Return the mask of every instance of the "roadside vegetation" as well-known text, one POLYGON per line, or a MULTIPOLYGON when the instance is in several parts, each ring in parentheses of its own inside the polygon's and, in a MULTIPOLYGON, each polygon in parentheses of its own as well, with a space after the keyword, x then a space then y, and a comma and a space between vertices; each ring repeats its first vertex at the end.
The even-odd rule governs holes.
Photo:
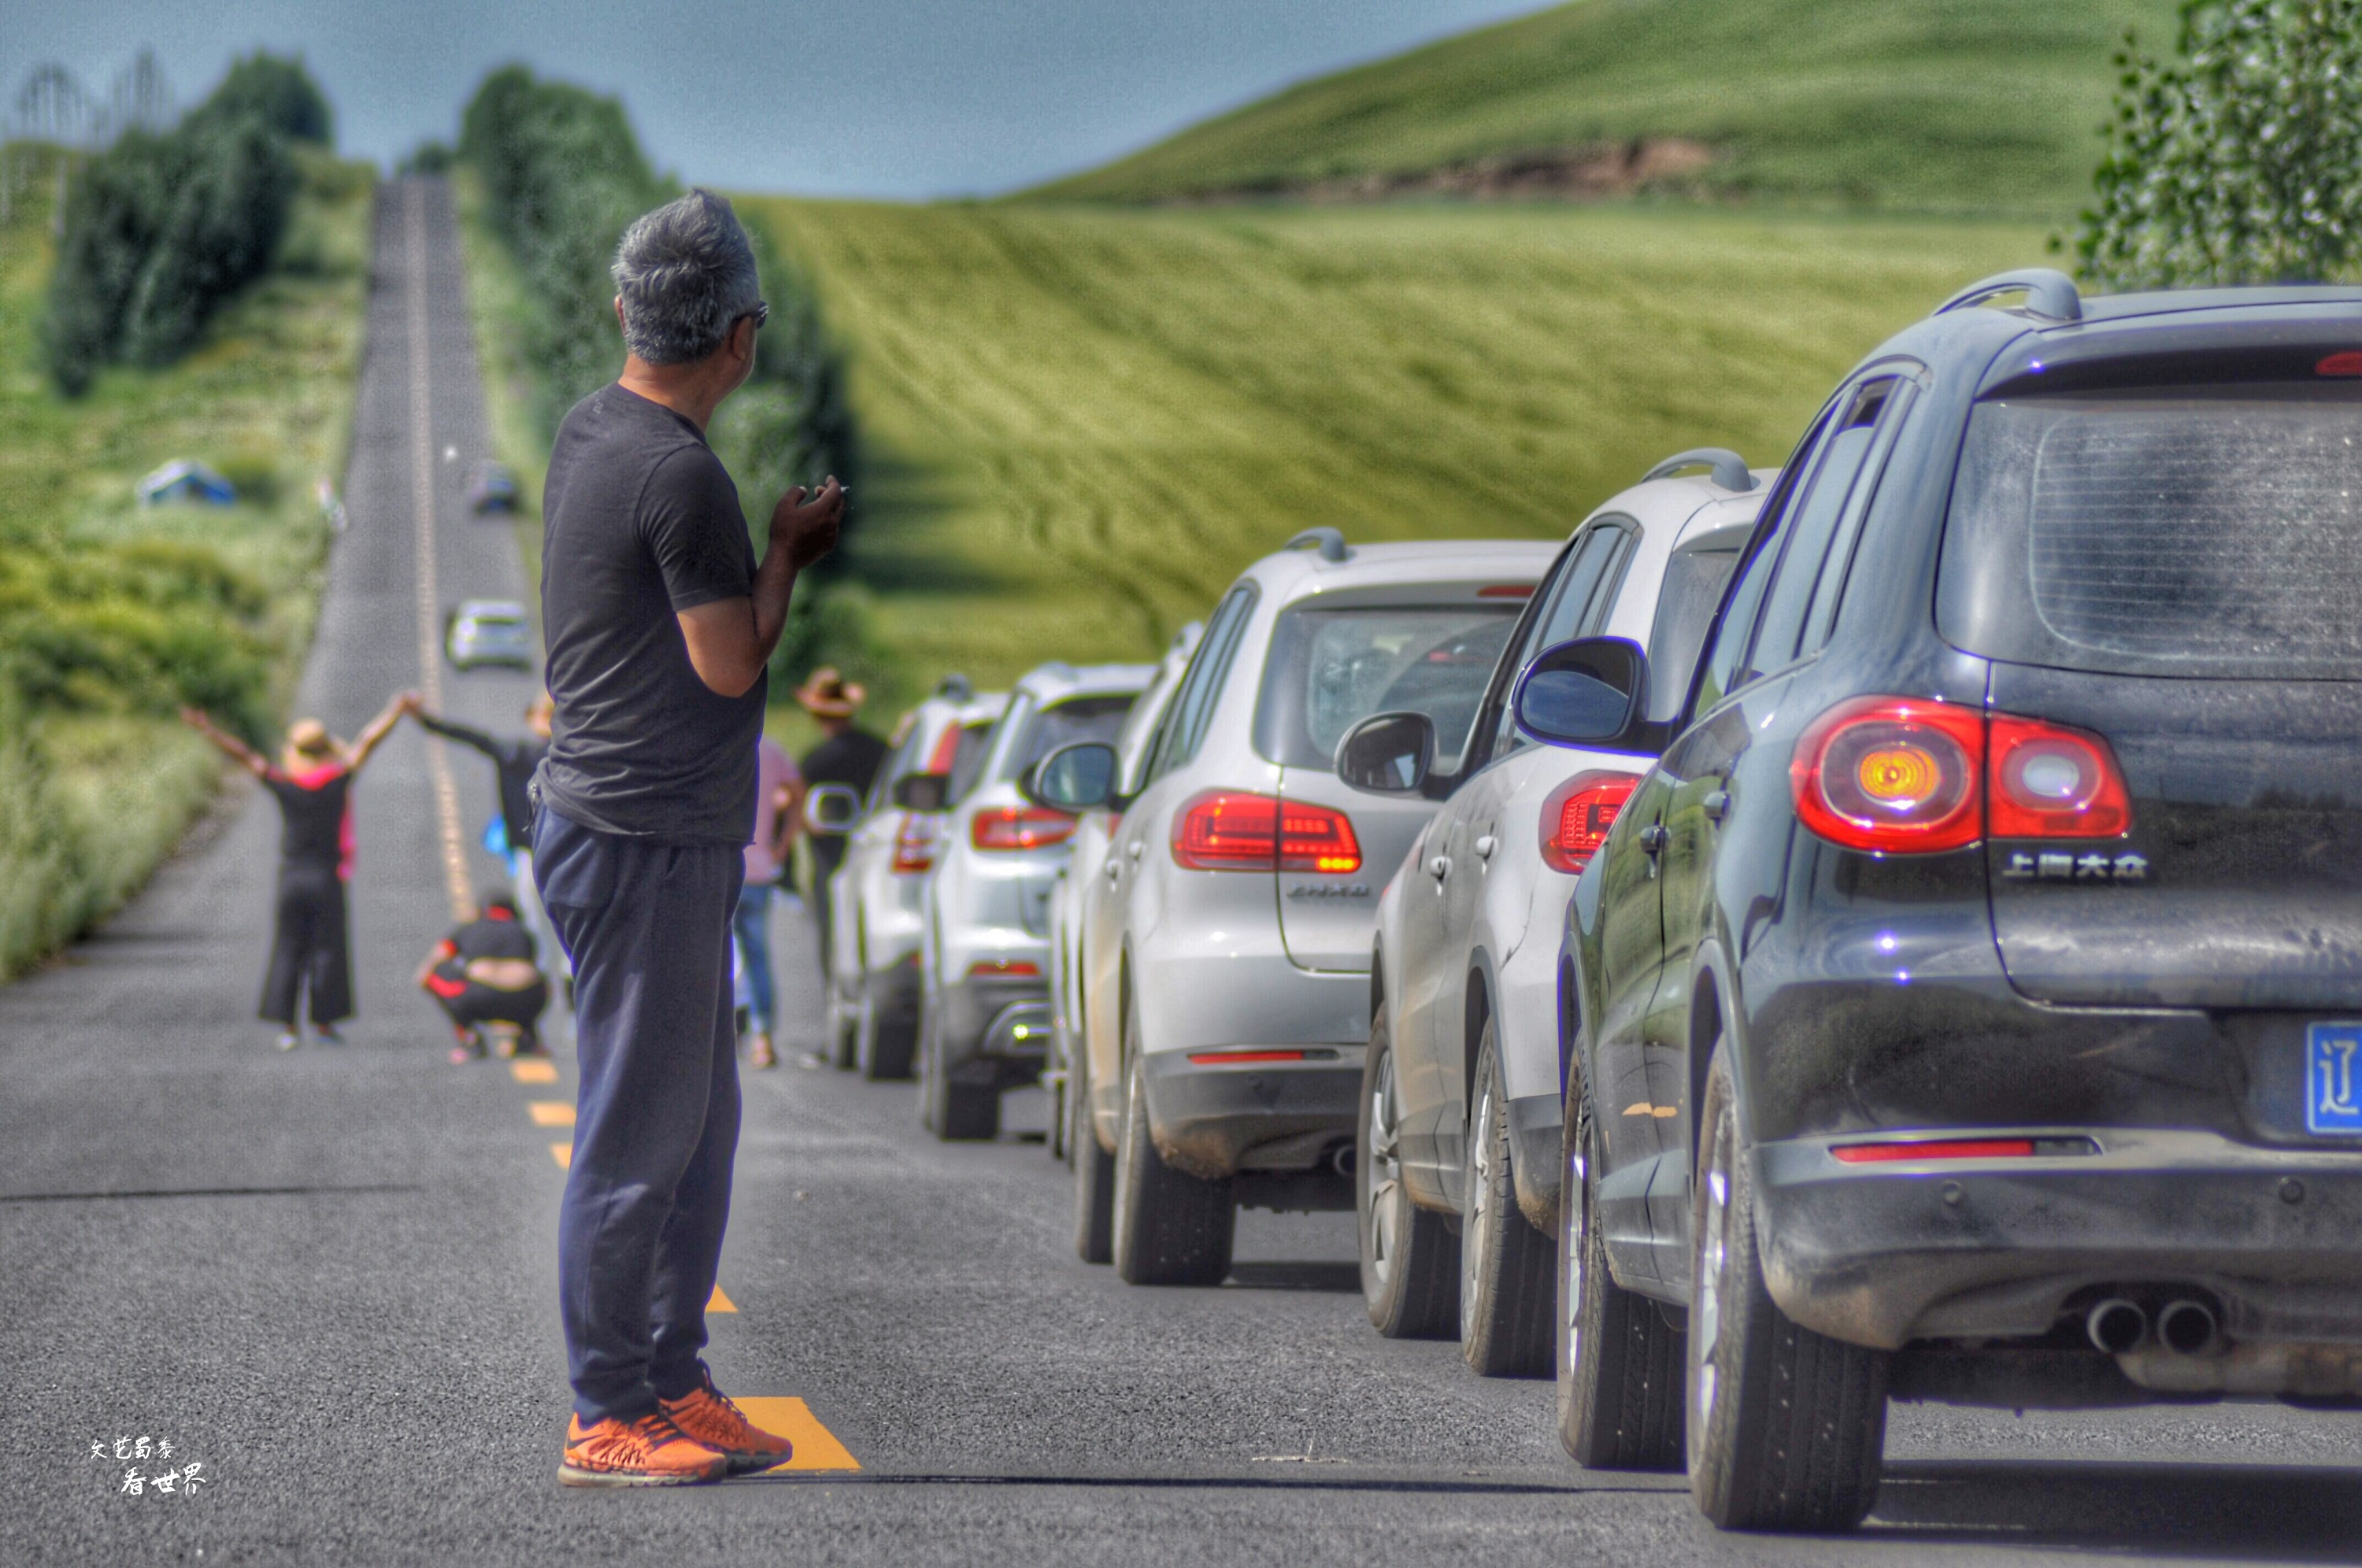
MULTIPOLYGON (((171 717, 181 702, 203 703, 257 742, 274 734, 311 633, 330 529, 315 486, 340 474, 363 324, 372 173, 281 127, 264 159, 284 171, 287 200, 259 276, 207 293, 226 274, 126 243, 151 283, 135 309, 116 318, 171 325, 100 337, 73 397, 61 391, 53 328, 58 301, 79 287, 59 259, 111 253, 83 226, 93 214, 153 211, 117 201, 123 189, 162 189, 123 145, 88 160, 52 146, 10 148, 11 167, 31 172, 0 227, 0 977, 17 972, 86 928, 134 890, 182 834, 219 782, 218 757, 171 717), (138 504, 138 479, 171 458, 197 459, 230 479, 239 497, 232 506, 138 504), (65 237, 53 234, 58 159, 67 159, 65 237), (104 203, 84 177, 114 160, 104 203)), ((181 186, 173 212, 207 220, 169 234, 221 233, 194 186, 181 186)), ((171 169, 173 135, 137 134, 171 169)))
POLYGON ((2058 219, 2087 199, 2108 113, 2109 56, 2130 28, 2153 50, 2173 37, 2174 0, 1582 0, 1300 85, 1199 125, 1131 156, 1051 184, 1037 194, 1140 203, 1312 191, 1341 199, 1398 188, 1568 190, 1595 195, 1632 190, 2058 219))

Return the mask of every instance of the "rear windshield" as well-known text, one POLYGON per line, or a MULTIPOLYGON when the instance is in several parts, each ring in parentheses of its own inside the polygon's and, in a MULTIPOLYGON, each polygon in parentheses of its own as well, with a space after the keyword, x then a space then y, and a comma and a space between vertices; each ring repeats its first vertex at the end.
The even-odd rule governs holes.
POLYGON ((1987 402, 1972 414, 1952 500, 1938 589, 1938 621, 1948 642, 1984 657, 2092 672, 2258 678, 2362 679, 2362 619, 2355 603, 2362 575, 2362 398, 2314 385, 2248 385, 1987 402))
POLYGON ((1076 698, 1034 713, 1020 744, 1011 751, 1005 777, 1014 779, 1051 752, 1068 745, 1089 741, 1112 743, 1135 699, 1130 694, 1076 698))
POLYGON ((1740 554, 1736 550, 1690 550, 1674 553, 1666 567, 1648 648, 1646 715, 1653 723, 1675 718, 1684 703, 1707 629, 1740 554))
POLYGON ((964 799, 977 782, 989 752, 993 721, 972 722, 962 726, 950 766, 949 797, 955 801, 964 799))
POLYGON ((1436 729, 1437 767, 1447 771, 1456 764, 1487 684, 1515 624, 1518 606, 1509 605, 1287 610, 1278 619, 1264 676, 1255 722, 1255 748, 1264 758, 1290 767, 1330 768, 1338 742, 1356 723, 1377 712, 1407 711, 1427 713, 1436 729))

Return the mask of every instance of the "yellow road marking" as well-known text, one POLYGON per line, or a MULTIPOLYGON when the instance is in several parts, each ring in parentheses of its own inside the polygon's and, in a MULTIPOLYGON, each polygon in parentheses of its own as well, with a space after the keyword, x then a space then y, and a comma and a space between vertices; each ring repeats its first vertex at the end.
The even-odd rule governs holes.
POLYGON ((1635 1102, 1621 1113, 1626 1117, 1647 1116, 1652 1114, 1653 1107, 1650 1102, 1635 1102))
POLYGON ((533 1121, 538 1125, 551 1127, 569 1127, 575 1125, 577 1118, 576 1108, 570 1103, 560 1100, 537 1100, 530 1102, 528 1107, 533 1121))
POLYGON ((550 1154, 560 1169, 570 1169, 571 1143, 556 1143, 549 1145, 550 1154))
POLYGON ((1667 1119, 1672 1118, 1679 1114, 1679 1108, 1672 1106, 1660 1106, 1652 1108, 1652 1115, 1658 1119, 1667 1119))
POLYGON ((739 1309, 716 1283, 705 1310, 713 1313, 736 1313, 739 1309))
POLYGON ((788 1397, 734 1397, 734 1400, 755 1425, 789 1440, 793 1446, 793 1458, 766 1474, 861 1470, 861 1466, 843 1443, 814 1417, 802 1398, 788 1397))
POLYGON ((514 1079, 521 1084, 549 1084, 557 1081, 557 1068, 552 1061, 540 1058, 520 1058, 510 1062, 510 1069, 514 1079))

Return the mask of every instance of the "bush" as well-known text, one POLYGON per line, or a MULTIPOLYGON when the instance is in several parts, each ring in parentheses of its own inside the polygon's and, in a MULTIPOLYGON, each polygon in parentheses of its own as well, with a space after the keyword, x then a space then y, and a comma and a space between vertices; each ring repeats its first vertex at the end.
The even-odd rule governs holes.
POLYGON ((2098 204, 2084 214, 2077 247, 2085 276, 2105 286, 2126 289, 2330 280, 2352 267, 2362 231, 2362 0, 2184 0, 2176 60, 2165 63, 2138 54, 2131 34, 2116 59, 2122 72, 2110 151, 2096 175, 2098 204))

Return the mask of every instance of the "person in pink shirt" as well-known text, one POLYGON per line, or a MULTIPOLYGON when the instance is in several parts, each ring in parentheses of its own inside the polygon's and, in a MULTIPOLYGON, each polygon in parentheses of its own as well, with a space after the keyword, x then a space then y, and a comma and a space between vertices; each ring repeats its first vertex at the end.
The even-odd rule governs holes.
POLYGON ((736 972, 735 996, 751 1066, 767 1069, 778 1064, 773 1036, 776 1021, 777 993, 770 952, 769 916, 772 899, 788 864, 800 814, 803 782, 793 762, 777 744, 766 735, 758 741, 756 817, 753 839, 745 848, 745 880, 732 921, 736 972))

